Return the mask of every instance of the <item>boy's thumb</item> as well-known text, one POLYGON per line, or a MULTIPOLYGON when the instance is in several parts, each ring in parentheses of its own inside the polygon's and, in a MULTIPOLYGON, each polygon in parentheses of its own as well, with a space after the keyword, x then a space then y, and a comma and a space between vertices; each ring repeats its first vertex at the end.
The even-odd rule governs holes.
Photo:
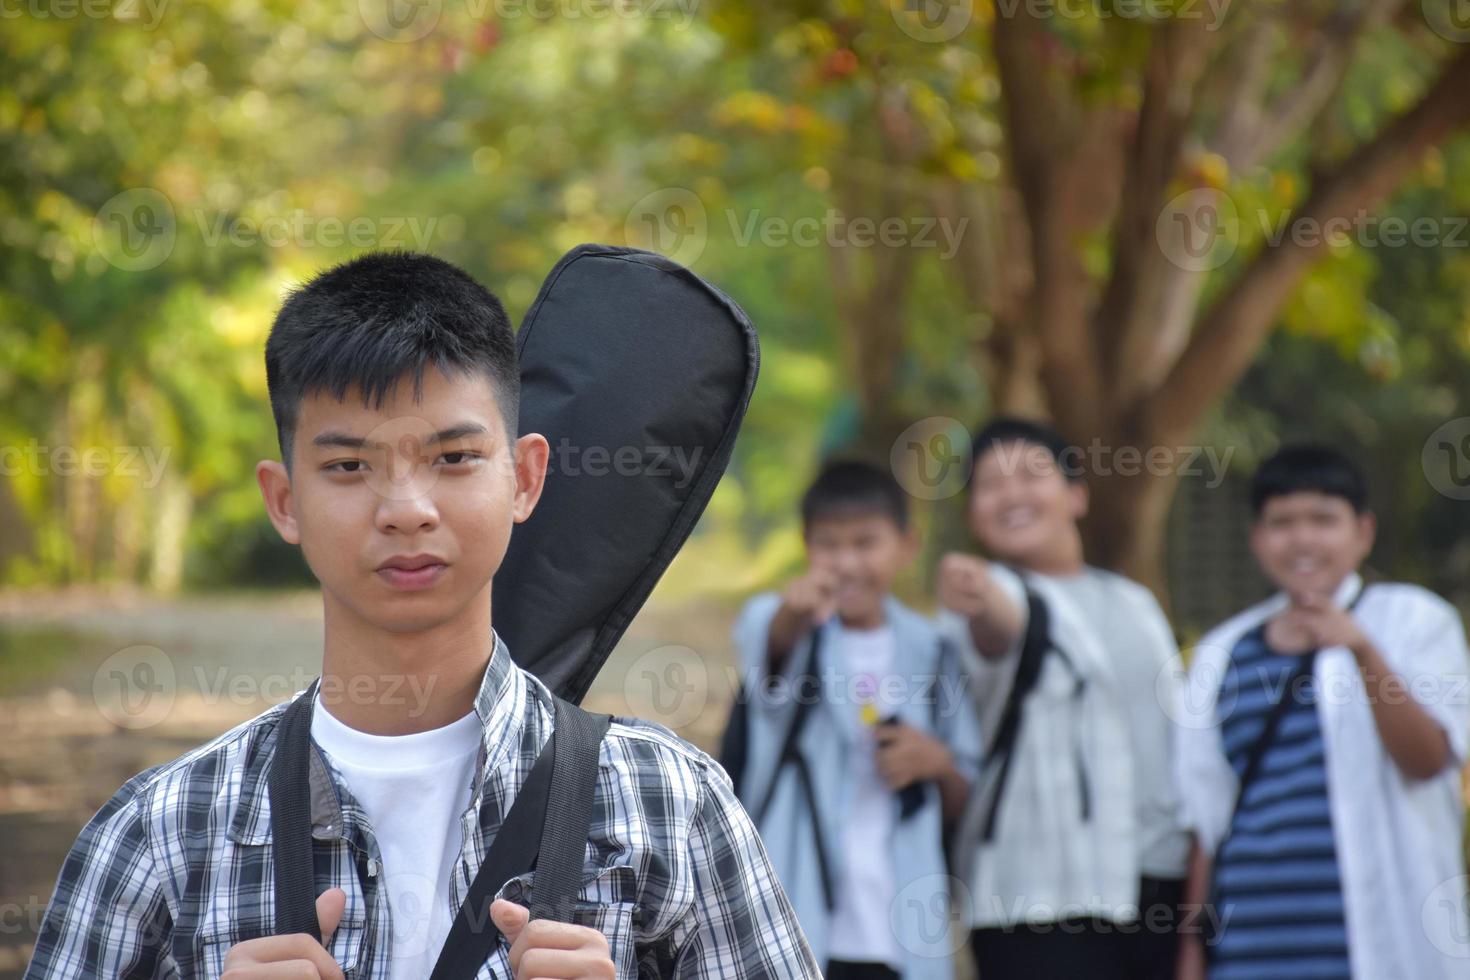
POLYGON ((332 888, 323 892, 317 899, 315 905, 323 947, 328 946, 332 934, 338 926, 344 913, 347 897, 345 891, 340 888, 332 888))
POLYGON ((490 910, 492 921, 510 944, 514 945, 515 941, 530 919, 530 909, 505 899, 497 899, 492 904, 490 910))

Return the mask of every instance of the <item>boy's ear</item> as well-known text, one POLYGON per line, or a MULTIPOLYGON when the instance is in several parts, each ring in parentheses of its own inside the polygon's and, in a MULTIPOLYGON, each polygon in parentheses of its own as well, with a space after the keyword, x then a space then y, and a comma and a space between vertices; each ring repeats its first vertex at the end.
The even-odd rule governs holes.
POLYGON ((514 448, 514 469, 516 486, 513 509, 514 523, 522 523, 531 515, 542 493, 549 461, 549 444, 545 437, 538 433, 529 433, 517 439, 514 448))
POLYGON ((1372 550, 1376 537, 1376 517, 1373 512, 1364 510, 1357 518, 1359 543, 1361 555, 1360 561, 1365 560, 1372 550))
POLYGON ((255 472, 269 518, 282 538, 289 544, 300 545, 300 536, 293 506, 290 478, 283 464, 275 460, 262 460, 257 463, 255 472))
POLYGON ((1086 483, 1080 479, 1069 483, 1069 492, 1072 498, 1074 517, 1079 520, 1086 517, 1089 509, 1090 501, 1089 489, 1086 483))
POLYGON ((919 529, 911 519, 902 532, 902 552, 906 562, 914 560, 920 552, 922 543, 919 529))

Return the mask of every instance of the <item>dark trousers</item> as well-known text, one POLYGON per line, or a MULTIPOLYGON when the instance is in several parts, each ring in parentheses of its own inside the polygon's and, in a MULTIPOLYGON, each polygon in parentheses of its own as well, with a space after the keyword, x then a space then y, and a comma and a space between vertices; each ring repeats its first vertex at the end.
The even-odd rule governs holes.
POLYGON ((899 980, 899 975, 885 964, 879 963, 830 960, 824 975, 826 980, 899 980))
POLYGON ((1184 885, 1183 881, 1145 878, 1141 882, 1139 921, 1123 924, 1092 918, 1076 918, 1054 923, 974 930, 970 935, 980 980, 1172 980, 1175 972, 1184 885))

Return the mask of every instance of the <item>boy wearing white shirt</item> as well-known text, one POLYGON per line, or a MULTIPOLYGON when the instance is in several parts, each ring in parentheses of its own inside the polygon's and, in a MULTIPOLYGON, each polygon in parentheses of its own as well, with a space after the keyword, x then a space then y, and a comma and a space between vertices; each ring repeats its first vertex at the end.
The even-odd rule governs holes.
POLYGON ((493 584, 513 532, 536 508, 548 469, 549 441, 540 433, 519 434, 520 372, 514 333, 500 301, 467 273, 431 255, 371 252, 328 270, 291 294, 276 318, 266 348, 266 374, 282 455, 255 468, 269 520, 285 541, 298 546, 323 588, 323 676, 307 691, 174 760, 131 778, 83 829, 62 866, 26 978, 421 980, 431 977, 729 980, 816 979, 820 973, 749 818, 714 760, 653 723, 616 717, 598 744, 585 851, 571 866, 572 901, 562 917, 529 919, 540 874, 553 891, 556 865, 538 850, 534 869, 506 877, 497 842, 517 842, 515 801, 534 791, 537 761, 564 717, 545 684, 517 665, 492 624, 493 584), (316 932, 277 928, 277 860, 315 895, 316 932), (310 712, 309 740, 296 742, 310 791, 297 811, 272 777, 277 760, 291 759, 298 707, 310 712), (304 856, 274 834, 294 813, 305 838, 304 856))
POLYGON ((1181 977, 1338 978, 1342 980, 1444 980, 1464 976, 1470 956, 1462 853, 1463 805, 1459 773, 1470 739, 1470 707, 1465 688, 1470 661, 1460 616, 1450 604, 1416 585, 1364 581, 1358 570, 1371 551, 1375 529, 1362 472, 1347 457, 1330 448, 1306 445, 1286 448, 1263 464, 1253 480, 1251 547, 1261 567, 1281 591, 1206 634, 1192 659, 1178 770, 1179 784, 1196 841, 1190 891, 1193 901, 1210 902, 1217 927, 1204 943, 1192 935, 1185 943, 1181 977))
POLYGON ((918 541, 908 518, 905 495, 890 472, 854 460, 827 464, 804 496, 801 511, 809 569, 779 592, 766 592, 748 601, 733 630, 748 699, 748 759, 739 788, 827 980, 950 980, 953 976, 944 834, 966 801, 979 753, 972 704, 956 662, 929 621, 890 594, 895 577, 912 560, 918 541))
POLYGON ((1177 702, 1180 667, 1172 631, 1152 594, 1136 582, 1085 564, 1077 522, 1087 511, 1087 490, 1067 445, 1053 430, 1027 419, 1000 418, 986 425, 975 438, 969 512, 971 530, 997 565, 963 553, 946 555, 939 568, 940 628, 967 652, 987 753, 978 788, 957 835, 958 873, 965 875, 971 896, 971 943, 984 980, 1087 977, 1091 980, 1161 980, 1172 977, 1188 846, 1171 777, 1173 732, 1169 717, 1177 702))

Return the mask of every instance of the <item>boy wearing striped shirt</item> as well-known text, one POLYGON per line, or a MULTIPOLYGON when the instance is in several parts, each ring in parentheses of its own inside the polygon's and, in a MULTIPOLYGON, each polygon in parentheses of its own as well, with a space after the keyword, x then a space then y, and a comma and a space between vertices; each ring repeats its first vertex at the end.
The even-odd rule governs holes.
POLYGON ((1466 638, 1458 612, 1440 597, 1410 583, 1366 582, 1359 569, 1371 551, 1375 531, 1363 474, 1350 459, 1329 447, 1305 445, 1284 448, 1260 467, 1252 484, 1251 547, 1260 566, 1281 591, 1206 634, 1191 660, 1177 777, 1196 842, 1190 897, 1210 912, 1205 938, 1192 932, 1183 947, 1181 978, 1219 980, 1445 980, 1464 976, 1468 955, 1461 777, 1470 735, 1466 638))

